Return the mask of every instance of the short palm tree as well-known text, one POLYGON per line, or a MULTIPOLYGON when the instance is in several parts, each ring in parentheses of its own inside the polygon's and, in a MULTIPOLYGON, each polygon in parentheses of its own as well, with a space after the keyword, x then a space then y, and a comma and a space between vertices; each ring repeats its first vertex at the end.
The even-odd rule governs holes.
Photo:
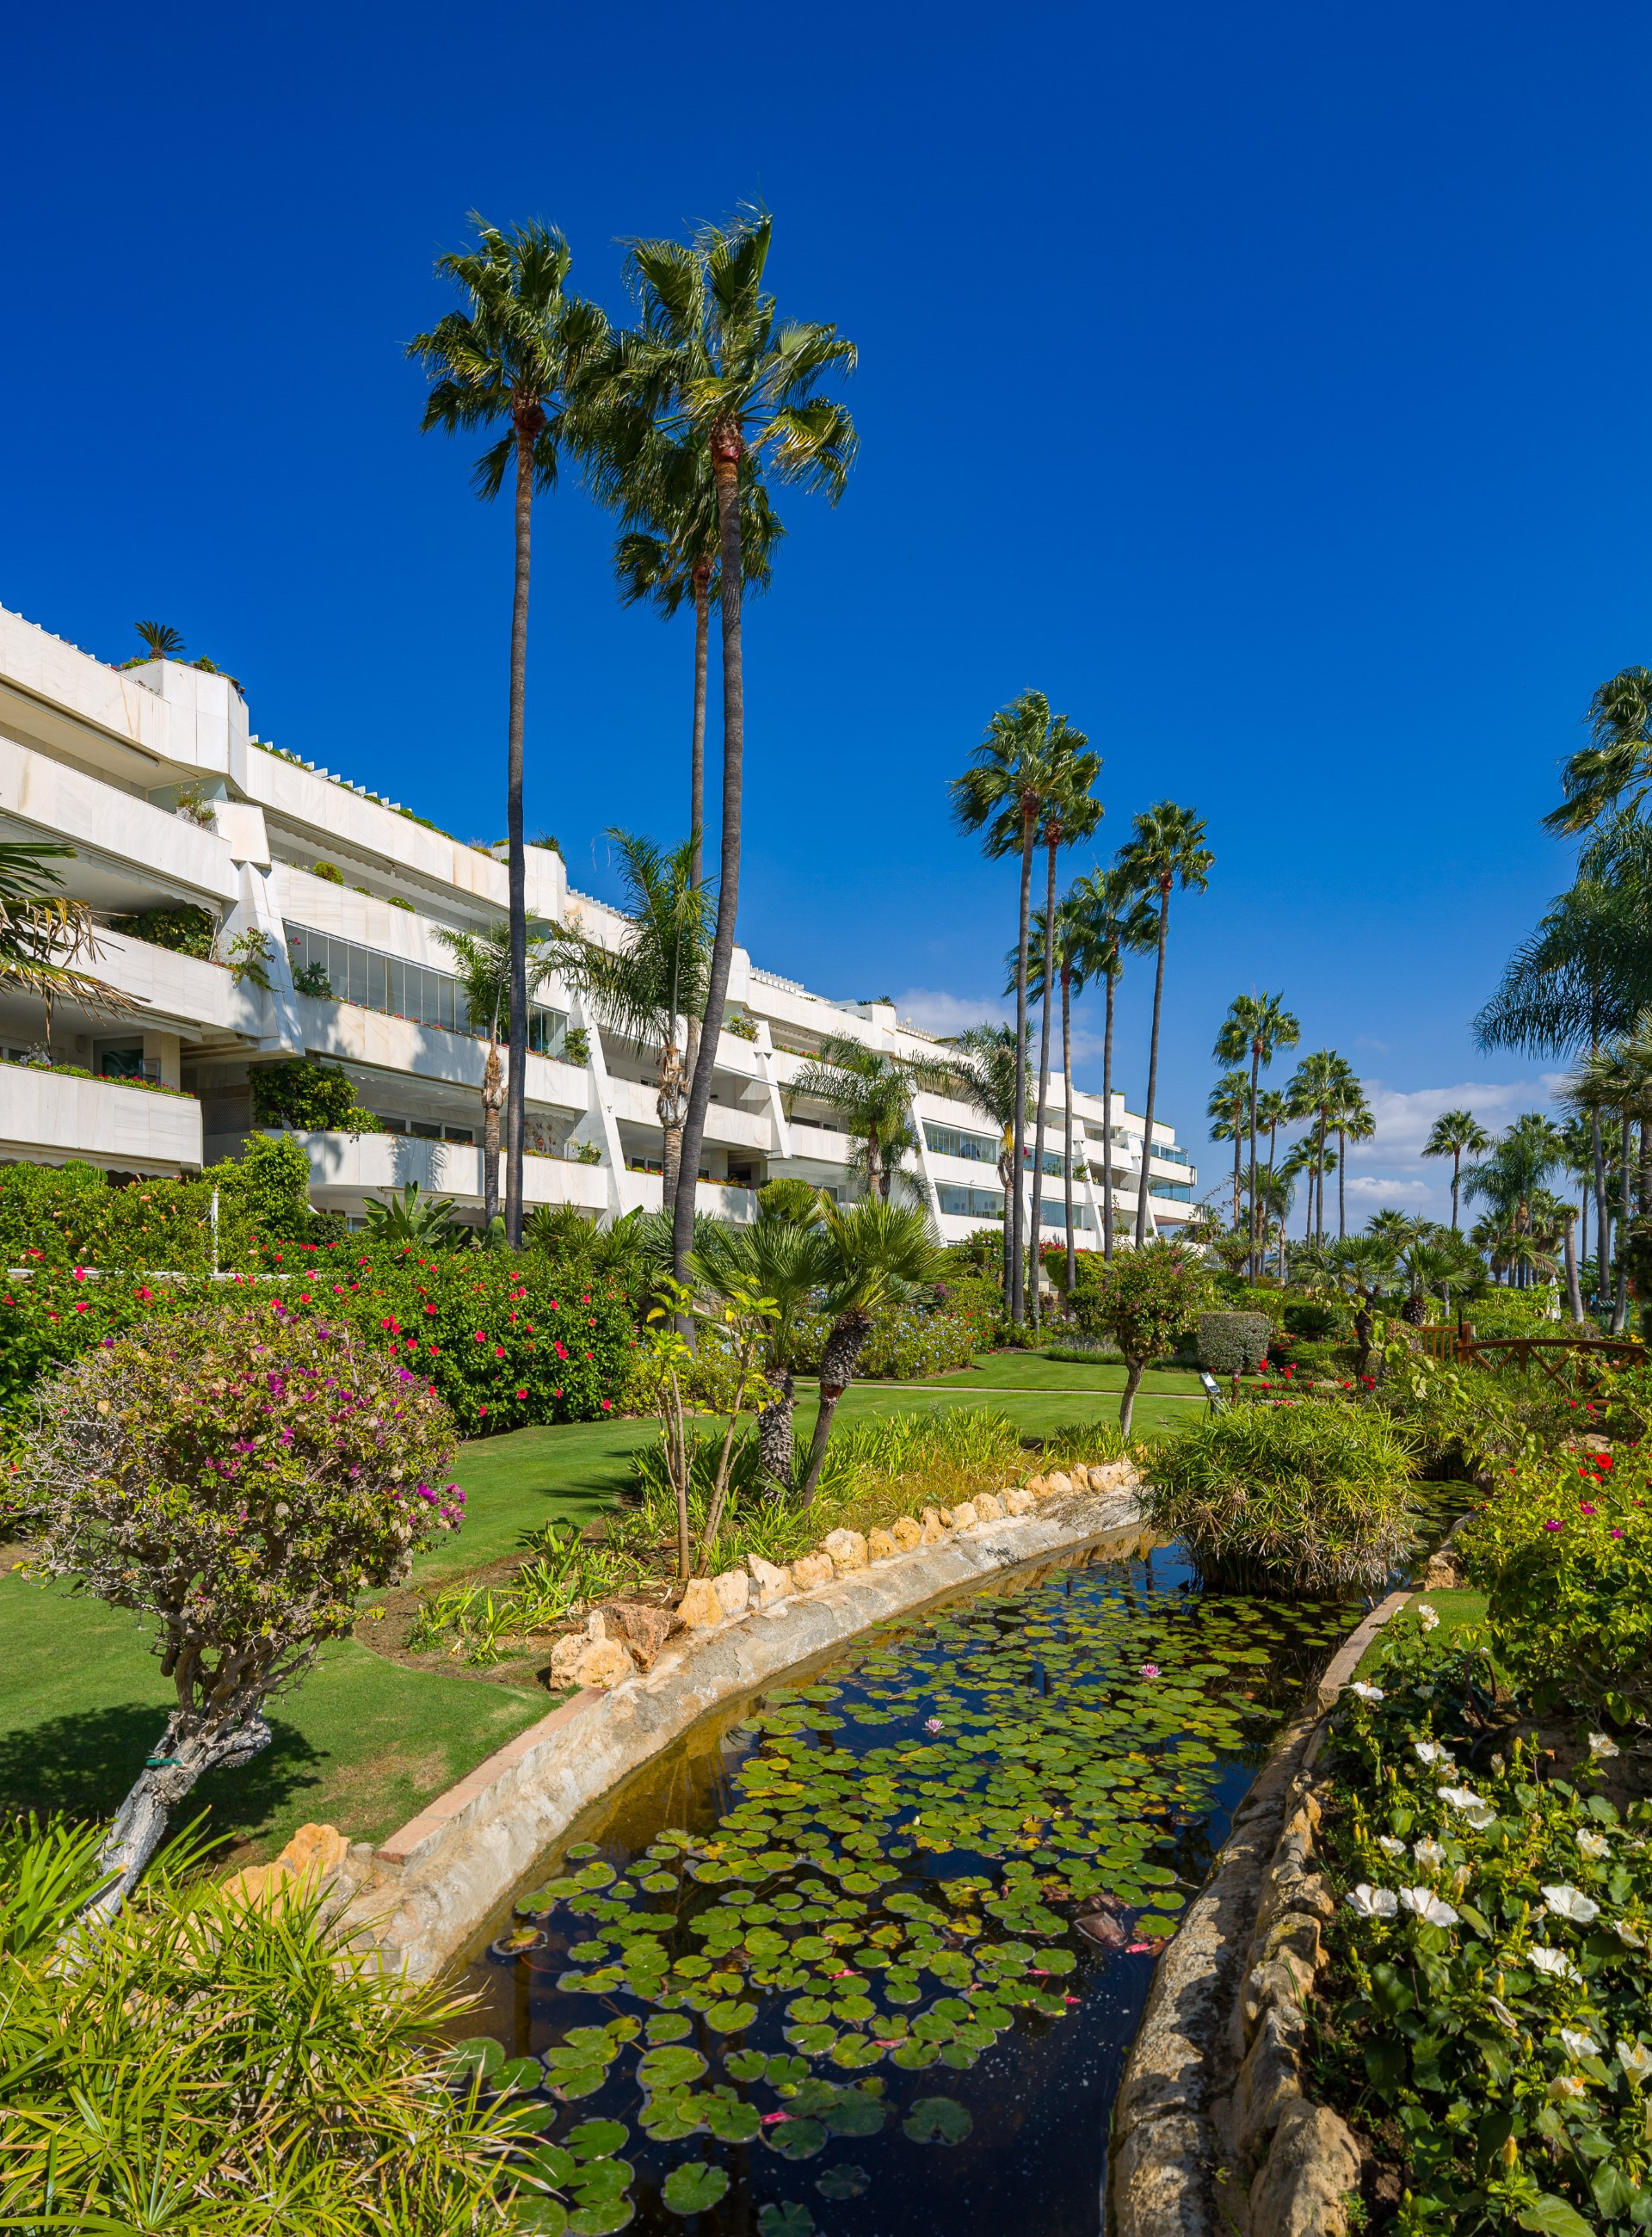
POLYGON ((1207 1105, 1206 1115, 1211 1121, 1210 1138, 1214 1141, 1231 1141, 1233 1146, 1232 1184, 1232 1227, 1236 1234, 1240 1229, 1241 1154, 1246 1134, 1249 1105, 1249 1076, 1236 1067, 1221 1075, 1213 1087, 1207 1105))
POLYGON ((829 324, 779 320, 774 295, 763 286, 773 221, 762 213, 730 228, 705 228, 691 245, 659 239, 631 242, 626 273, 639 313, 639 325, 624 336, 605 382, 604 406, 610 415, 633 413, 667 439, 697 446, 709 460, 717 511, 724 713, 723 794, 717 904, 701 1044, 688 1098, 674 1217, 675 1271, 682 1278, 691 1242, 694 1191, 732 960, 740 884, 744 729, 742 606, 745 575, 741 496, 743 472, 765 472, 839 499, 856 445, 848 410, 822 393, 823 383, 854 370, 855 346, 829 324))
POLYGON ((1206 891, 1215 857, 1205 845, 1206 826, 1193 810, 1166 801, 1134 817, 1133 838, 1119 851, 1115 867, 1129 890, 1157 898, 1157 962, 1152 1023, 1148 1079, 1144 1113, 1142 1165, 1133 1237, 1138 1249, 1145 1244, 1151 1147, 1154 1117, 1171 891, 1206 891))
POLYGON ((1219 1029, 1213 1052, 1217 1059, 1229 1065, 1249 1064, 1248 1114, 1250 1221, 1252 1241, 1252 1274, 1259 1245, 1257 1231, 1259 1211, 1257 1191, 1258 1146, 1258 1092, 1260 1071, 1282 1050, 1296 1046, 1300 1037, 1298 1020, 1285 1009, 1282 997, 1265 993, 1235 997, 1219 1029))
POLYGON ((466 302, 407 345, 407 355, 420 360, 430 382, 420 430, 455 433, 505 424, 505 431, 478 460, 472 479, 479 497, 490 502, 512 480, 515 553, 507 745, 508 894, 512 959, 507 1125, 507 1232, 512 1247, 521 1247, 528 997, 523 788, 527 633, 532 495, 554 486, 564 442, 577 443, 578 396, 607 343, 607 323, 600 309, 565 292, 571 254, 559 232, 537 221, 507 231, 488 226, 472 214, 479 238, 473 247, 438 259, 436 274, 456 283, 466 302))
POLYGON ((1452 1212, 1450 1224, 1454 1231, 1459 1227, 1459 1196, 1463 1156, 1477 1157, 1490 1146, 1490 1137, 1468 1110, 1444 1112, 1436 1120, 1420 1153, 1428 1158, 1450 1155, 1453 1164, 1451 1187, 1452 1212))
POLYGON ((547 946, 565 983, 583 993, 601 1024, 631 1040, 639 1053, 647 1046, 657 1050, 657 1109, 663 1136, 662 1208, 669 1212, 675 1204, 681 1166, 686 1112, 684 1043, 678 1040, 679 1020, 691 1037, 704 1012, 710 973, 711 896, 695 877, 693 839, 666 853, 650 841, 613 828, 607 835, 618 851, 627 924, 619 947, 611 948, 588 934, 575 918, 551 928, 547 946))
MULTIPOLYGON (((489 1044, 482 1084, 485 1229, 490 1232, 499 1209, 500 1114, 506 1098, 499 1043, 501 1023, 508 1027, 512 960, 511 927, 507 921, 494 921, 479 933, 437 927, 436 936, 453 956, 472 1032, 486 1032, 489 1044)), ((552 955, 537 942, 530 939, 525 960, 525 980, 530 1003, 555 968, 552 955)))
POLYGON ((1157 914, 1151 904, 1128 887, 1117 871, 1097 868, 1074 881, 1063 907, 1074 976, 1080 985, 1101 979, 1105 988, 1102 1094, 1106 1116, 1103 1140, 1103 1258, 1112 1260, 1114 1239, 1113 1160, 1113 1056, 1116 991, 1127 954, 1151 951, 1157 940, 1157 914))
POLYGON ((869 1195, 888 1202, 892 1181, 905 1155, 916 1147, 910 1104, 915 1090, 946 1092, 954 1075, 945 1062, 908 1059, 876 1051, 851 1037, 827 1036, 823 1039, 817 1058, 806 1066, 791 1086, 791 1096, 822 1101, 838 1116, 844 1132, 860 1140, 862 1166, 869 1195))
POLYGON ((725 1300, 756 1294, 771 1300, 775 1315, 768 1325, 765 1374, 773 1396, 757 1417, 759 1455, 764 1481, 790 1495, 795 1489, 794 1421, 799 1317, 829 1283, 836 1263, 818 1222, 763 1218, 744 1228, 717 1223, 709 1227, 691 1255, 690 1273, 695 1284, 725 1300))
POLYGON ((949 1077, 944 1092, 967 1103, 996 1127, 1000 1135, 997 1168, 1005 1204, 1001 1284, 1006 1301, 1011 1291, 1011 1238, 1008 1209, 1014 1185, 1014 1158, 1018 1132, 1024 1130, 1027 1115, 1027 1063, 1031 1033, 1023 1030, 1018 1055, 1014 1027, 1005 1024, 983 1024, 968 1029, 950 1044, 947 1061, 949 1077))
POLYGON ((367 1198, 364 1205, 368 1238, 378 1244, 427 1250, 451 1249, 470 1239, 466 1231, 453 1227, 454 1205, 451 1198, 422 1195, 418 1182, 408 1181, 399 1194, 387 1200, 367 1198))
POLYGON ((140 621, 134 626, 151 659, 182 660, 185 650, 184 642, 180 632, 174 627, 151 621, 140 621))
POLYGON ((876 1312, 888 1304, 902 1303, 944 1273, 946 1259, 926 1211, 917 1207, 896 1207, 874 1197, 847 1209, 828 1206, 822 1226, 824 1306, 832 1323, 823 1349, 819 1371, 819 1409, 798 1496, 804 1508, 810 1504, 824 1459, 836 1411, 870 1334, 876 1312))

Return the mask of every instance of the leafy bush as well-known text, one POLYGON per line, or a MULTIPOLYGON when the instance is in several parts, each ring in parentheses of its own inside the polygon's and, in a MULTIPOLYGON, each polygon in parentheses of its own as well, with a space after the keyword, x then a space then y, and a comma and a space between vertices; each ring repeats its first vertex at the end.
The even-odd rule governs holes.
POLYGON ((169 951, 204 960, 212 959, 219 927, 218 918, 209 910, 195 905, 180 904, 151 908, 109 920, 113 930, 169 951))
POLYGON ((301 1057, 255 1065, 249 1072, 254 1123, 300 1132, 323 1131, 374 1132, 380 1131, 380 1120, 356 1106, 354 1087, 342 1069, 301 1057))
POLYGON ((590 1062, 590 1040, 589 1029, 582 1026, 569 1026, 565 1031, 560 1055, 563 1061, 576 1068, 583 1068, 590 1062))
POLYGON ((1614 1378, 1603 1378, 1599 1402, 1572 1397, 1540 1371, 1524 1375, 1509 1368, 1490 1370, 1437 1363, 1398 1344, 1389 1347, 1383 1358, 1384 1373, 1369 1401, 1403 1422, 1417 1445, 1420 1464, 1436 1472, 1453 1468, 1467 1476, 1494 1470, 1500 1475, 1511 1463, 1553 1450, 1579 1430, 1605 1427, 1614 1378))
POLYGON ((1198 1318, 1198 1355, 1199 1364, 1212 1374, 1226 1376, 1253 1373, 1265 1359, 1273 1334, 1273 1323, 1263 1314, 1238 1311, 1201 1313, 1198 1318))
MULTIPOLYGON (((856 1363, 856 1375, 863 1379, 902 1380, 972 1365, 976 1348, 976 1331, 968 1321, 948 1310, 924 1310, 915 1305, 889 1305, 878 1308, 873 1313, 870 1334, 856 1363)), ((822 1352, 833 1324, 829 1316, 803 1312, 796 1316, 797 1372, 817 1372, 822 1352)))
POLYGON ((1136 1391, 1147 1365, 1167 1351, 1179 1336, 1193 1327, 1208 1295, 1208 1281, 1199 1259, 1184 1244, 1158 1240, 1140 1248, 1122 1250, 1077 1289, 1073 1300, 1073 1317, 1085 1335, 1111 1338, 1126 1361, 1127 1375, 1120 1408, 1120 1429, 1128 1436, 1136 1391))
POLYGON ((936 1285, 936 1300, 942 1308, 967 1328, 975 1352, 990 1350, 1001 1339, 1004 1323, 1002 1294, 997 1280, 968 1273, 960 1278, 948 1278, 936 1285))
POLYGON ((271 2237, 344 2228, 386 2237, 417 2231, 502 2232, 516 2226, 507 2163, 520 2113, 444 2086, 446 2036, 467 2008, 444 1990, 412 1983, 349 1955, 320 1921, 314 1897, 246 1906, 211 1885, 160 1878, 66 1966, 60 1947, 97 1881, 98 1833, 15 1822, 0 1831, 0 1884, 13 1898, 0 1917, 0 2039, 27 2055, 10 2061, 0 2155, 0 2218, 10 2227, 188 2228, 191 2237, 271 2237))
POLYGON ((311 865, 311 874, 316 877, 328 882, 341 886, 346 882, 342 872, 336 865, 326 861, 317 861, 311 865))
POLYGON ((1246 1406, 1199 1417, 1156 1448, 1146 1504, 1151 1522, 1166 1535, 1184 1537, 1207 1587, 1317 1597, 1377 1587, 1413 1542, 1412 1446, 1404 1433, 1381 1412, 1336 1403, 1289 1402, 1246 1406))
POLYGON ((1298 1343, 1323 1343, 1346 1335, 1351 1323, 1346 1309, 1325 1300, 1282 1298, 1278 1302, 1277 1311, 1285 1332, 1298 1343))

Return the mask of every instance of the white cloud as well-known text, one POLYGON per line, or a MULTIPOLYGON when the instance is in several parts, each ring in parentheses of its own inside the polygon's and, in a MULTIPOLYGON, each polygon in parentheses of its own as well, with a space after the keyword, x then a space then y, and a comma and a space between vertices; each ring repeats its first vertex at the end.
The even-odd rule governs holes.
POLYGON ((1013 1007, 1001 997, 965 998, 944 991, 918 987, 908 989, 894 997, 897 1016, 927 1031, 942 1036, 955 1035, 974 1025, 1013 1018, 1013 1007))
MULTIPOLYGON (((1422 1147, 1436 1119, 1447 1110, 1468 1108, 1489 1132, 1504 1126, 1523 1110, 1549 1102, 1553 1091, 1549 1080, 1525 1080, 1505 1084, 1475 1083, 1411 1091, 1392 1090, 1373 1077, 1362 1082, 1377 1127, 1371 1140, 1349 1146, 1350 1175, 1356 1166, 1379 1164, 1389 1166, 1412 1165, 1419 1173, 1426 1173, 1433 1161, 1422 1161, 1422 1147)), ((1449 1159, 1440 1162, 1449 1172, 1449 1159)))

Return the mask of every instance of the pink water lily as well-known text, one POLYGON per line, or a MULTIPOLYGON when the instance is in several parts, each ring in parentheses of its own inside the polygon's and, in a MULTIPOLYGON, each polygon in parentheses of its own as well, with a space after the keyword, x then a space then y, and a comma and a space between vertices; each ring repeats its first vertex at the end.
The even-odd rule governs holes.
POLYGON ((762 2125, 770 2125, 791 2121, 796 2117, 781 2108, 762 2116, 762 2125))
POLYGON ((1156 1679, 1160 1673, 1160 1666, 1146 1663, 1140 1666, 1140 1675, 1145 1679, 1156 1679))

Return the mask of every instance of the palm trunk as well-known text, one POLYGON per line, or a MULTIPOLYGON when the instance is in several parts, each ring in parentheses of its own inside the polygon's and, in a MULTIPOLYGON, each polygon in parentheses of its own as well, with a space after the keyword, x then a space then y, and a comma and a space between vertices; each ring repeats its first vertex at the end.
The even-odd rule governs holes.
POLYGON ((1597 1297, 1603 1300, 1607 1294, 1608 1267, 1609 1260, 1609 1236, 1603 1140, 1599 1112, 1590 1112, 1591 1139, 1596 1225, 1596 1290, 1597 1297))
POLYGON ((774 1363, 768 1368, 765 1377, 775 1396, 757 1414, 757 1438, 760 1465, 765 1479, 790 1495, 794 1488, 795 1462, 794 1415, 796 1398, 794 1377, 790 1368, 774 1363))
POLYGON ((1235 1235, 1239 1233, 1240 1224, 1239 1211, 1241 1181, 1241 1133, 1238 1124, 1232 1125, 1233 1151, 1232 1196, 1232 1226, 1235 1235))
POLYGON ((657 1098, 657 1113, 661 1125, 663 1140, 661 1208, 675 1204, 681 1166, 684 1092, 684 1066, 674 1037, 676 1021, 672 1021, 672 1037, 662 1045, 657 1098))
POLYGON ((1134 1238, 1137 1248, 1144 1246, 1147 1213, 1148 1172, 1156 1096, 1156 1084, 1167 935, 1169 886, 1166 882, 1160 887, 1160 908, 1154 995, 1151 1033, 1149 1072, 1145 1111, 1142 1156, 1135 1221, 1134 1238))
POLYGON ((681 1150, 681 1166, 673 1213, 673 1261, 675 1279, 684 1281, 692 1237, 696 1185, 733 954, 741 861, 743 745, 743 699, 741 608, 743 571, 738 487, 741 445, 737 431, 714 431, 711 446, 719 517, 724 709, 723 811, 717 906, 699 1050, 692 1077, 681 1150))
POLYGON ((709 588, 710 567, 702 561, 694 567, 695 637, 694 697, 691 747, 691 874, 695 887, 702 883, 704 815, 704 747, 709 658, 709 588))
POLYGON ((819 1380, 819 1408, 805 1470, 798 1493, 799 1503, 805 1508, 811 1503, 823 1465, 838 1402, 852 1380, 856 1363, 871 1333, 871 1315, 857 1310, 845 1314, 831 1329, 823 1349, 819 1380))
POLYGON ((1457 1231, 1459 1224, 1459 1198, 1461 1149, 1459 1145, 1453 1150, 1454 1163, 1451 1194, 1452 1201, 1452 1215, 1451 1224, 1453 1231, 1457 1231))
POLYGON ((1023 1181, 1026 1140, 1026 1030, 1030 919, 1030 888, 1035 805, 1028 802, 1023 806, 1023 836, 1019 910, 1016 1002, 1014 1134, 1012 1159, 1015 1184, 1008 1206, 1011 1265, 1010 1320, 1019 1325, 1025 1318, 1024 1277, 1024 1201, 1023 1181))
POLYGON ((1046 934, 1043 964, 1038 1103, 1036 1113, 1031 1211, 1033 1289, 1032 1319, 1035 1329, 1041 1321, 1043 1268, 1041 1251, 1043 1156, 1047 1126, 1051 1018, 1055 945, 1056 841, 1047 840, 1047 862, 1046 934))
POLYGON ((1628 1273, 1625 1247, 1628 1230, 1631 1186, 1632 1124, 1627 1113, 1621 1118, 1619 1167, 1620 1197, 1617 1217, 1616 1255, 1618 1263, 1615 1286, 1611 1334, 1622 1336, 1627 1324, 1628 1297, 1628 1273))
POLYGON ((1583 1312, 1579 1280, 1574 1223, 1569 1217, 1564 1222, 1564 1267, 1567 1287, 1569 1311, 1574 1323, 1583 1322, 1583 1312))
POLYGON ((523 803, 525 684, 534 436, 525 426, 518 427, 515 505, 515 575, 512 630, 507 779, 508 892, 510 943, 509 1065, 506 1118, 506 1236, 512 1248, 520 1250, 522 1239, 527 1033, 525 881, 523 803))
POLYGON ((1345 1132, 1340 1125, 1337 1130, 1338 1151, 1338 1233, 1339 1241, 1345 1239, 1345 1132))
POLYGON ((1324 1244, 1324 1191, 1325 1143, 1325 1122, 1323 1110, 1319 1115, 1317 1141, 1317 1207, 1315 1223, 1315 1241, 1324 1244))
POLYGON ((1115 983, 1115 974, 1110 970, 1106 974, 1103 1095, 1105 1116, 1103 1149, 1103 1249, 1104 1263, 1111 1263, 1114 1246, 1114 1228, 1112 1128, 1111 1112, 1115 983))
POLYGON ((484 1231, 490 1231, 499 1208, 500 1110, 506 1095, 497 1039, 491 1036, 482 1091, 484 1122, 484 1231))
POLYGON ((1249 1197, 1247 1228, 1250 1244, 1249 1278, 1254 1280, 1259 1271, 1259 1211, 1257 1189, 1258 1162, 1257 1151, 1257 1098, 1261 1051, 1259 1046, 1252 1041, 1248 1110, 1249 1197))
POLYGON ((1076 1257, 1074 1224, 1074 1151, 1070 1019, 1070 969, 1064 965, 1061 974, 1062 1054, 1064 1089, 1064 1200, 1066 1227, 1066 1286, 1069 1300, 1076 1286, 1076 1257))

